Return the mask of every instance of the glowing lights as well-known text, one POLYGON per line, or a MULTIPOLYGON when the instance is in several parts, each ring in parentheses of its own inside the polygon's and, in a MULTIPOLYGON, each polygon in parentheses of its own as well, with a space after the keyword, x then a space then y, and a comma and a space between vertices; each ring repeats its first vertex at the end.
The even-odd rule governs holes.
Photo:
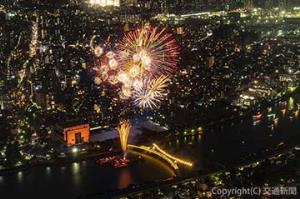
POLYGON ((274 120, 273 121, 275 126, 277 126, 279 122, 279 118, 274 118, 274 120))
POLYGON ((133 78, 137 77, 140 73, 140 67, 137 65, 133 65, 129 70, 129 75, 133 78))
POLYGON ((255 120, 261 120, 263 115, 260 113, 258 113, 258 114, 254 116, 255 120))
POLYGON ((103 48, 99 47, 101 46, 96 46, 94 50, 94 53, 96 57, 100 57, 103 53, 104 52, 103 48))
POLYGON ((118 81, 117 76, 113 75, 112 75, 108 77, 108 82, 112 85, 114 85, 118 83, 118 81))
POLYGON ((118 63, 115 59, 111 59, 110 61, 109 59, 109 65, 111 69, 115 70, 117 68, 118 64, 118 63))
POLYGON ((295 118, 297 118, 299 117, 299 110, 297 110, 294 112, 295 118))
POLYGON ((144 84, 144 87, 136 91, 135 95, 136 97, 135 101, 134 99, 135 104, 142 108, 152 108, 157 107, 161 99, 163 99, 166 94, 166 89, 170 80, 167 76, 163 76, 163 75, 158 78, 144 84))
POLYGON ((185 160, 183 160, 171 155, 165 151, 160 148, 157 144, 153 143, 152 146, 153 144, 152 148, 144 146, 140 146, 128 145, 128 147, 132 148, 136 148, 156 155, 165 160, 176 170, 178 169, 178 165, 176 164, 181 164, 190 167, 194 166, 193 165, 193 163, 185 160))
POLYGON ((124 98, 122 99, 127 99, 131 97, 131 89, 129 87, 124 86, 122 87, 121 96, 124 98))
POLYGON ((94 79, 94 83, 97 85, 100 85, 102 81, 101 78, 97 77, 94 79))
POLYGON ((72 149, 72 153, 75 154, 77 154, 79 150, 77 147, 73 147, 72 149))
POLYGON ((170 74, 173 70, 177 64, 179 52, 178 51, 178 46, 176 45, 176 41, 172 36, 172 35, 167 33, 166 29, 161 29, 157 27, 153 28, 147 24, 140 29, 130 32, 126 34, 117 47, 119 53, 123 53, 122 62, 126 65, 132 63, 137 64, 141 67, 141 71, 146 73, 141 73, 141 75, 145 75, 147 77, 164 74, 170 74))
POLYGON ((121 82, 125 84, 129 84, 130 83, 130 79, 128 74, 126 72, 122 71, 118 73, 117 79, 121 82))
POLYGON ((128 147, 135 149, 137 149, 145 151, 151 154, 154 154, 166 161, 174 170, 178 170, 179 169, 177 164, 173 161, 164 155, 150 148, 151 147, 142 146, 128 145, 128 147))
MULTIPOLYGON (((103 48, 99 46, 93 49, 96 57, 99 57, 100 65, 94 68, 95 74, 94 82, 98 85, 107 81, 112 85, 120 86, 118 90, 120 99, 132 99, 135 105, 141 108, 157 108, 161 101, 163 100, 167 93, 167 87, 170 82, 170 76, 177 64, 179 54, 175 39, 173 38, 171 34, 167 33, 166 29, 157 27, 153 28, 148 24, 139 29, 127 33, 120 42, 116 44, 116 50, 113 49, 105 53, 103 48)), ((90 47, 93 44, 95 37, 93 37, 90 43, 90 47)), ((106 44, 102 45, 107 48, 106 44)))
POLYGON ((152 59, 148 56, 144 56, 146 57, 142 57, 142 62, 144 66, 144 67, 146 70, 150 70, 151 60, 152 59))
POLYGON ((159 152, 163 154, 177 163, 178 163, 191 167, 193 166, 193 163, 177 158, 169 154, 165 151, 158 147, 158 144, 157 146, 154 142, 153 144, 153 148, 158 150, 159 152))
POLYGON ((276 114, 272 113, 270 114, 267 115, 267 116, 269 120, 272 120, 276 118, 276 114))
POLYGON ((93 5, 97 5, 102 7, 111 6, 119 7, 120 5, 120 0, 90 0, 90 4, 93 5))
POLYGON ((141 90, 143 86, 143 84, 142 80, 138 79, 134 79, 136 80, 133 80, 132 85, 135 91, 136 90, 141 90))
POLYGON ((117 129, 119 134, 120 139, 121 147, 122 150, 124 155, 123 156, 125 160, 126 158, 125 153, 127 149, 128 139, 132 127, 129 121, 127 120, 123 120, 125 121, 121 121, 117 129))
POLYGON ((288 101, 288 108, 289 110, 293 110, 295 107, 295 105, 294 100, 291 96, 288 101))
POLYGON ((115 54, 113 51, 109 51, 106 55, 106 57, 110 59, 114 58, 115 54))
POLYGON ((30 49, 29 56, 32 57, 36 55, 37 48, 38 32, 38 23, 36 22, 34 22, 32 28, 32 34, 31 38, 30 49))
POLYGON ((297 88, 298 87, 288 87, 288 91, 290 92, 294 92, 297 88))
POLYGON ((134 54, 132 58, 134 63, 138 63, 141 59, 139 54, 134 54))
POLYGON ((283 117, 286 113, 286 109, 283 109, 281 110, 283 117))

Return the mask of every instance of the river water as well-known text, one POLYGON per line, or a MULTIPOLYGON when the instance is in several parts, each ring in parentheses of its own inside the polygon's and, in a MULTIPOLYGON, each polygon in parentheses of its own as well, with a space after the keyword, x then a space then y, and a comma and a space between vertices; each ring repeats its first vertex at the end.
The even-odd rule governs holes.
MULTIPOLYGON (((204 173, 211 170, 241 164, 264 157, 269 154, 279 150, 300 144, 300 126, 299 111, 300 97, 297 95, 286 100, 285 103, 274 103, 273 106, 261 111, 262 115, 261 120, 257 120, 250 116, 243 119, 239 119, 210 127, 204 129, 203 135, 188 136, 177 139, 175 138, 170 141, 165 141, 159 140, 156 142, 159 146, 177 157, 181 157, 194 163, 194 167, 190 168, 180 167, 180 176, 188 176, 200 172, 204 173), (275 121, 267 118, 269 116, 279 118, 275 121)), ((0 176, 0 194, 2 199, 21 198, 41 198, 45 199, 52 198, 76 198, 85 197, 92 194, 113 190, 125 188, 133 184, 141 184, 154 181, 167 179, 176 175, 174 171, 164 163, 150 156, 145 156, 144 161, 136 162, 125 168, 115 169, 97 165, 94 160, 87 160, 60 166, 42 166, 27 170, 3 176, 0 176)), ((257 118, 261 118, 258 114, 257 118)))

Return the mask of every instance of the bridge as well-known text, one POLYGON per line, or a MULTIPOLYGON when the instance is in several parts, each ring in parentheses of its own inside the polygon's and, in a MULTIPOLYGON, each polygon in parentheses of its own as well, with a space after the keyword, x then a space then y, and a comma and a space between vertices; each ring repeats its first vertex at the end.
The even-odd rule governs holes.
POLYGON ((175 170, 179 170, 178 164, 180 164, 188 167, 192 167, 193 165, 193 163, 185 160, 180 159, 168 153, 159 147, 157 144, 153 143, 152 146, 153 147, 142 146, 130 145, 129 143, 128 148, 131 149, 137 149, 159 157, 167 163, 175 170))

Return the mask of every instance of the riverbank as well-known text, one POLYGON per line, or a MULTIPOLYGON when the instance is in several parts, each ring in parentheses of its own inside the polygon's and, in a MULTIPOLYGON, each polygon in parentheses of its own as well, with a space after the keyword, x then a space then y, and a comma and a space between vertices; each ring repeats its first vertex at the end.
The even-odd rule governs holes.
MULTIPOLYGON (((237 119, 242 120, 257 113, 258 112, 268 108, 268 107, 273 105, 278 102, 286 100, 290 97, 300 94, 300 87, 296 87, 298 88, 292 92, 287 93, 284 95, 278 98, 261 102, 262 103, 244 112, 243 111, 241 116, 240 113, 238 116, 234 117, 223 118, 219 120, 208 123, 210 124, 202 125, 201 132, 197 131, 198 129, 193 132, 189 132, 182 134, 174 135, 174 133, 171 129, 166 132, 163 132, 164 135, 162 139, 160 133, 147 133, 148 136, 143 135, 138 139, 140 139, 139 143, 144 143, 150 140, 152 144, 152 140, 169 141, 183 137, 196 135, 201 134, 207 129, 212 129, 216 126, 237 120, 237 119)), ((57 158, 53 160, 31 163, 17 167, 9 168, 4 169, 0 170, 0 175, 4 175, 15 172, 27 170, 35 167, 42 166, 47 166, 72 163, 97 157, 102 158, 100 157, 105 157, 120 153, 120 151, 111 151, 105 150, 107 151, 97 151, 86 154, 81 155, 77 154, 77 155, 72 154, 64 158, 57 158)))
POLYGON ((235 166, 235 167, 228 169, 221 170, 209 172, 209 173, 194 177, 177 178, 165 180, 160 181, 149 184, 145 184, 136 186, 121 190, 113 190, 109 192, 91 194, 84 197, 85 198, 94 199, 99 198, 103 199, 104 198, 118 198, 123 197, 136 198, 134 197, 140 198, 146 193, 158 193, 158 190, 162 190, 176 186, 180 184, 184 184, 194 182, 200 179, 204 181, 204 179, 209 178, 215 175, 225 174, 235 170, 238 171, 242 171, 246 168, 252 168, 258 166, 263 162, 269 161, 273 159, 278 159, 283 156, 288 155, 296 151, 299 156, 300 154, 300 145, 287 149, 275 153, 262 159, 260 159, 250 162, 235 166))
POLYGON ((0 170, 0 176, 7 175, 17 172, 22 171, 33 169, 33 168, 43 166, 51 166, 60 165, 58 166, 69 164, 74 162, 78 162, 91 159, 100 158, 117 155, 121 154, 121 151, 111 151, 103 152, 98 151, 91 153, 79 154, 75 154, 68 156, 64 158, 56 158, 55 160, 47 161, 32 163, 25 165, 24 165, 17 167, 5 169, 0 170))
POLYGON ((180 137, 185 137, 190 136, 201 135, 205 134, 205 130, 212 129, 216 126, 219 126, 230 122, 234 122, 236 120, 243 120, 248 118, 246 117, 252 117, 252 116, 257 114, 257 113, 265 110, 266 111, 268 107, 272 106, 281 101, 285 101, 289 99, 291 97, 298 95, 300 95, 300 87, 297 87, 296 89, 291 92, 288 92, 281 96, 277 98, 270 100, 266 100, 262 101, 255 106, 249 109, 245 110, 240 109, 238 114, 237 115, 219 119, 214 121, 212 121, 206 124, 200 124, 197 126, 193 128, 189 128, 189 129, 182 132, 179 132, 174 135, 174 130, 172 129, 167 130, 169 131, 164 132, 166 136, 165 135, 164 140, 168 141, 177 139, 180 137))
MULTIPOLYGON (((174 140, 170 142, 166 142, 163 134, 158 133, 158 140, 154 141, 165 150, 177 157, 192 161, 196 165, 191 169, 185 168, 179 169, 182 176, 175 179, 168 166, 160 162, 155 158, 149 157, 143 161, 128 165, 128 167, 117 169, 110 167, 102 167, 98 165, 91 159, 86 161, 76 162, 60 166, 37 167, 33 169, 29 169, 25 172, 20 172, 0 177, 0 189, 4 190, 2 194, 8 194, 12 198, 25 197, 50 199, 56 197, 56 193, 59 192, 61 197, 70 198, 86 198, 91 195, 103 194, 111 191, 116 193, 124 189, 133 188, 137 189, 144 185, 146 189, 157 182, 167 182, 170 180, 178 180, 213 172, 231 168, 246 162, 258 160, 262 158, 269 157, 270 153, 281 151, 299 143, 300 118, 295 116, 291 117, 288 107, 285 107, 287 113, 282 115, 282 107, 276 105, 272 108, 272 112, 276 113, 279 119, 278 123, 273 131, 268 126, 267 112, 262 112, 262 120, 259 125, 253 126, 253 119, 250 117, 243 121, 237 120, 233 126, 230 122, 221 126, 216 126, 216 129, 205 130, 203 136, 195 136, 187 137, 187 139, 178 137, 178 141, 174 140), (49 190, 49 186, 58 191, 54 192, 49 190), (276 147, 282 142, 286 143, 278 148, 276 147), (217 165, 223 165, 226 167, 220 167, 217 165)), ((295 104, 300 102, 299 95, 293 97, 295 104)))

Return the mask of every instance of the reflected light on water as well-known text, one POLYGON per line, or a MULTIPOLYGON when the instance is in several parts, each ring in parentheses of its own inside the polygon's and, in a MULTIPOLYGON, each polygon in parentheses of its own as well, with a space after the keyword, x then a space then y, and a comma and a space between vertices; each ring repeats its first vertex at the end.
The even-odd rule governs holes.
POLYGON ((129 150, 129 153, 132 154, 136 156, 140 156, 152 162, 158 167, 162 169, 167 175, 175 177, 176 175, 175 173, 168 165, 161 161, 146 154, 145 154, 138 152, 129 150))
POLYGON ((23 172, 21 171, 20 170, 17 174, 17 179, 20 184, 23 180, 23 172))
POLYGON ((72 162, 71 169, 72 175, 74 184, 79 184, 81 175, 80 174, 80 164, 76 162, 74 162, 73 164, 72 162))
POLYGON ((72 163, 72 174, 77 174, 79 172, 80 168, 80 164, 76 162, 72 163))
POLYGON ((46 174, 49 175, 51 174, 51 167, 47 166, 46 169, 46 174))
POLYGON ((63 166, 60 168, 62 172, 64 172, 66 168, 67 167, 63 166))
POLYGON ((118 188, 121 189, 126 188, 132 181, 132 179, 130 173, 127 169, 122 169, 118 180, 118 188))

